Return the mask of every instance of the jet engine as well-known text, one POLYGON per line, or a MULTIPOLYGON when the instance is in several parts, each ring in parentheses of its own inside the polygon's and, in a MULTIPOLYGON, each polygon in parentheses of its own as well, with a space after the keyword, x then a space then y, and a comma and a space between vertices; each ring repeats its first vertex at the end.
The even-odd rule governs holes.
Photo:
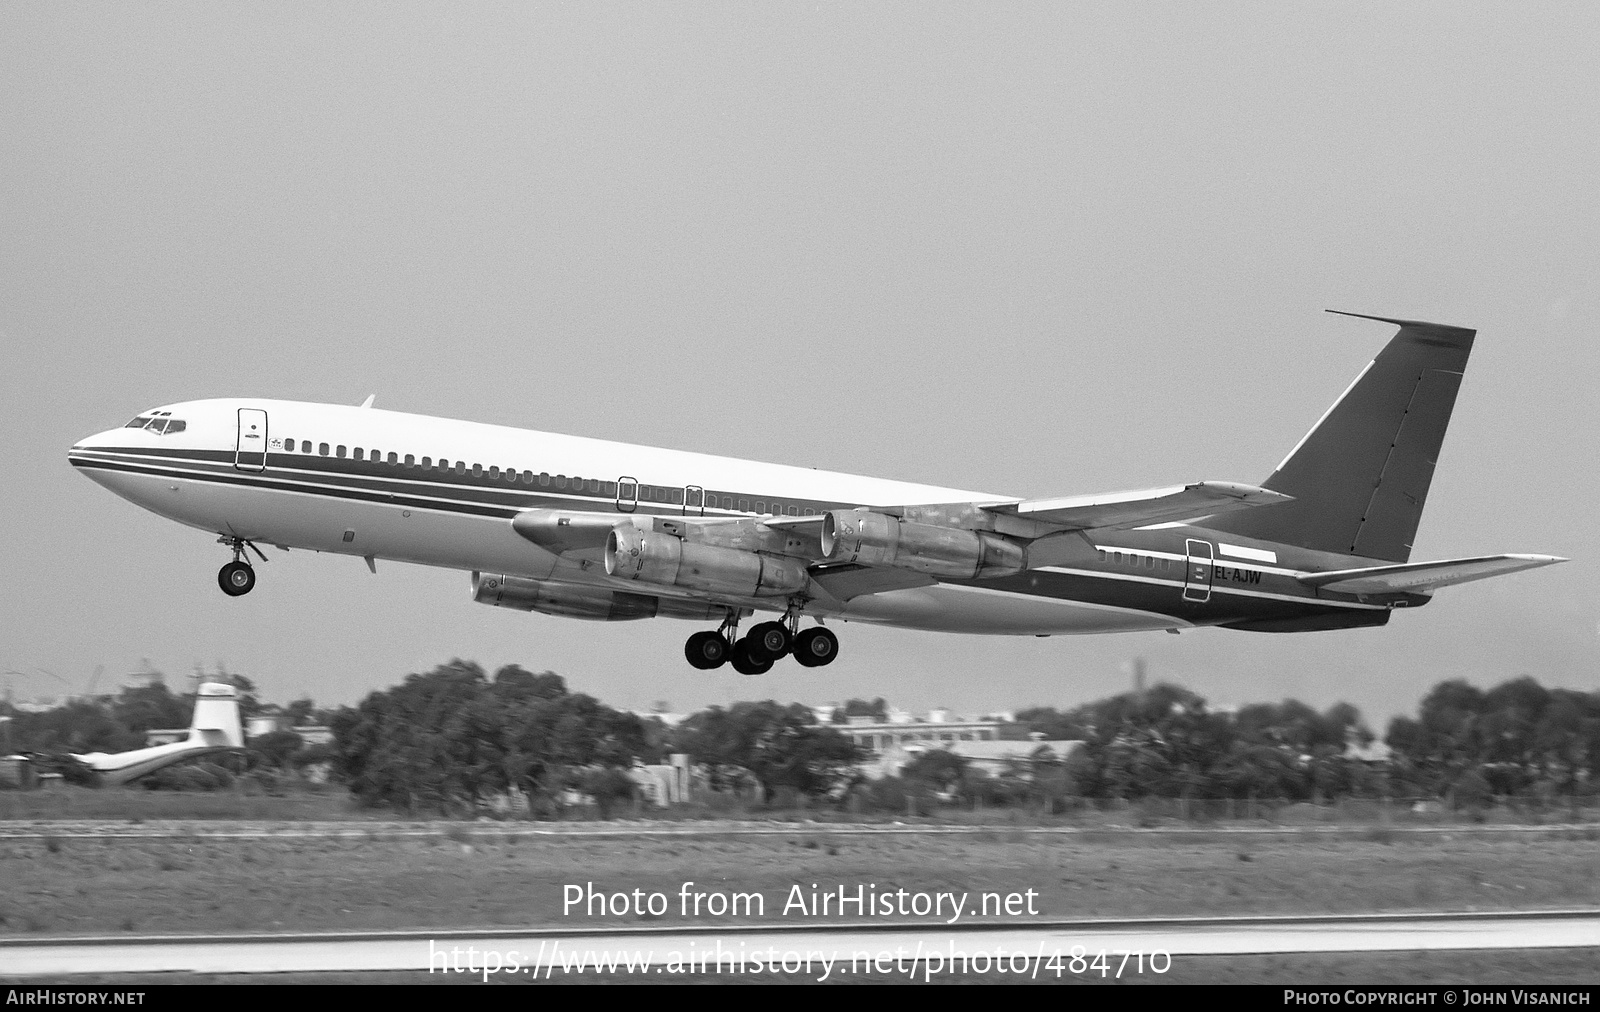
POLYGON ((977 579, 1007 576, 1026 570, 1024 546, 992 533, 909 522, 885 514, 854 510, 828 512, 823 519, 820 547, 830 561, 889 566, 953 579, 977 579))
POLYGON ((565 617, 605 621, 620 621, 655 617, 659 610, 658 598, 578 585, 550 583, 521 577, 473 572, 474 601, 486 604, 565 617))
POLYGON ((613 577, 738 597, 777 596, 795 593, 804 588, 808 579, 805 562, 796 559, 688 542, 665 532, 642 530, 632 524, 618 524, 608 537, 604 555, 606 572, 613 577))

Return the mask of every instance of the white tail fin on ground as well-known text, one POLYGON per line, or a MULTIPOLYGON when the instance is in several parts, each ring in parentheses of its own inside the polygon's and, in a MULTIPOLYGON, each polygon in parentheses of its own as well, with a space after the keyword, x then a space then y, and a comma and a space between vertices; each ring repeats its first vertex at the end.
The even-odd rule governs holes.
POLYGON ((93 753, 70 756, 96 774, 101 785, 122 784, 179 761, 198 755, 244 747, 236 692, 233 686, 220 683, 203 683, 199 687, 188 737, 183 741, 120 753, 93 753))

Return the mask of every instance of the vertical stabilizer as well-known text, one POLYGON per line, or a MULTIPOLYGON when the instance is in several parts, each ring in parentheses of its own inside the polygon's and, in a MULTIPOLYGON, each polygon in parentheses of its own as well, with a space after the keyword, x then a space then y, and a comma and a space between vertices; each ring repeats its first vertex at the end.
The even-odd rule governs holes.
POLYGON ((204 683, 199 686, 189 736, 191 741, 201 741, 210 746, 239 748, 244 746, 236 691, 232 685, 221 683, 204 683))
POLYGON ((1266 480, 1262 487, 1294 497, 1295 501, 1220 518, 1208 528, 1312 549, 1407 563, 1445 433, 1476 331, 1432 323, 1362 316, 1401 327, 1397 334, 1266 480))

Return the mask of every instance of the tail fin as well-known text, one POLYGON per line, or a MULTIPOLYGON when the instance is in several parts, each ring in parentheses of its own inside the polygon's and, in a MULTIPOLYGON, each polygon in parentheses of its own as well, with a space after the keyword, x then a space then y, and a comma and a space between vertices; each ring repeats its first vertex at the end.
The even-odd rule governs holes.
POLYGON ((244 745, 236 690, 232 685, 224 683, 204 683, 198 687, 196 701, 191 722, 189 741, 202 742, 207 746, 240 748, 244 745))
POLYGON ((1231 533, 1318 550, 1407 563, 1445 433, 1476 331, 1431 323, 1341 313, 1398 325, 1401 329, 1262 485, 1295 499, 1266 510, 1244 511, 1205 526, 1231 533))

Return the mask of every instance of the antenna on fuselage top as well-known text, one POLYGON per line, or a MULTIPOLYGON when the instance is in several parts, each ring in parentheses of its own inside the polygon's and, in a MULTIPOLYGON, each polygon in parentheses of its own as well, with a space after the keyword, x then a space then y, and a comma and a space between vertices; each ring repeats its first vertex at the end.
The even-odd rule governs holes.
POLYGON ((371 408, 375 400, 376 394, 370 394, 360 405, 361 408, 371 408))

